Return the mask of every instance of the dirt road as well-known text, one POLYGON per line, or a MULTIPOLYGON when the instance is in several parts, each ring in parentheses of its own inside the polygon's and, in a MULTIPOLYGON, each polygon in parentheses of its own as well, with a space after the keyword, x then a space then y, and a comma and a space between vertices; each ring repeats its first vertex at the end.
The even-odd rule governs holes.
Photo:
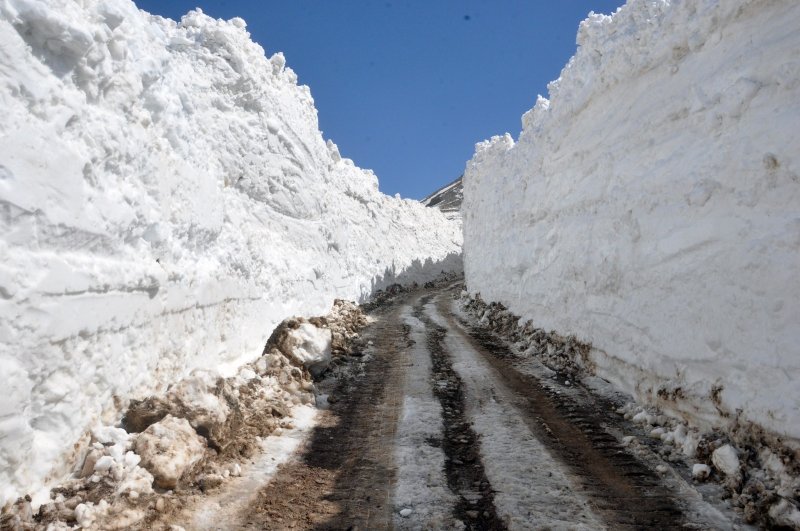
POLYGON ((613 411, 615 405, 547 368, 528 363, 523 370, 500 341, 476 327, 458 310, 453 297, 456 287, 405 294, 372 314, 374 321, 363 334, 364 354, 358 373, 341 378, 331 397, 331 408, 319 414, 318 423, 295 458, 289 462, 239 510, 209 528, 242 529, 701 529, 736 527, 725 514, 705 501, 689 481, 654 453, 633 452, 620 439, 631 430, 613 411))

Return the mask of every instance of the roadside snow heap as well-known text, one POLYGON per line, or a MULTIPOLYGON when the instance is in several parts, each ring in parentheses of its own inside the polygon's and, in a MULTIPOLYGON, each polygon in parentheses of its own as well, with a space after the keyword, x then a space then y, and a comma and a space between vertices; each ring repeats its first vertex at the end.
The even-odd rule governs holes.
POLYGON ((169 387, 165 394, 131 401, 119 427, 99 426, 92 429, 90 448, 74 476, 52 489, 51 500, 34 511, 30 499, 22 498, 0 515, 0 529, 69 529, 78 526, 82 529, 151 529, 160 527, 159 519, 177 511, 195 494, 207 492, 240 475, 244 464, 264 449, 263 438, 293 427, 295 407, 313 403, 316 399, 312 379, 314 373, 320 374, 333 359, 340 360, 350 352, 367 320, 359 306, 337 299, 332 310, 326 317, 287 318, 273 332, 259 358, 239 368, 235 375, 225 378, 212 371, 199 369, 169 387))
MULTIPOLYGON (((425 282, 445 269, 459 268, 461 235, 456 225, 417 202, 382 196, 374 175, 341 158, 334 143, 323 141, 309 89, 299 85, 280 53, 266 59, 262 48, 250 40, 243 20, 218 21, 193 10, 178 23, 141 12, 129 0, 0 0, 0 363, 4 396, 0 403, 0 506, 61 479, 87 450, 90 427, 113 423, 130 400, 157 392, 196 369, 220 370, 229 377, 239 365, 256 357, 271 331, 285 316, 323 314, 337 297, 363 301, 373 290, 398 282, 425 282)), ((94 437, 100 445, 116 434, 94 437)))
POLYGON ((800 3, 791 1, 631 0, 611 17, 593 14, 579 26, 577 53, 549 88, 550 100, 540 97, 534 108, 523 116, 523 129, 516 143, 508 134, 478 145, 464 177, 465 274, 469 292, 500 303, 535 327, 569 335, 593 347, 583 361, 587 367, 647 403, 701 428, 800 449, 800 145, 797 141, 800 107, 800 3))

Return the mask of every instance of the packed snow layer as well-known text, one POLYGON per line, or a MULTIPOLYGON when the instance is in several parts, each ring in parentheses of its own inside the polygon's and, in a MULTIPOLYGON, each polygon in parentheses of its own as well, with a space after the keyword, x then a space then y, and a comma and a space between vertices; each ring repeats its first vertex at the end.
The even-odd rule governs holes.
POLYGON ((800 440, 800 281, 800 149, 797 142, 800 103, 800 3, 791 1, 631 0, 612 16, 592 15, 580 25, 577 53, 550 87, 550 101, 541 97, 525 117, 517 143, 508 135, 479 144, 464 177, 465 272, 469 290, 489 301, 499 301, 536 326, 576 336, 594 346, 590 359, 598 373, 639 397, 703 427, 735 428, 756 424, 787 442, 800 440))
POLYGON ((287 316, 326 313, 335 297, 361 300, 386 283, 424 281, 443 270, 459 268, 461 234, 457 225, 415 201, 390 198, 379 193, 375 175, 341 158, 334 143, 323 141, 309 87, 300 86, 280 53, 267 58, 262 48, 250 40, 243 20, 217 21, 194 10, 178 23, 144 13, 127 0, 0 0, 0 287, 0 365, 5 396, 0 401, 0 505, 63 475, 85 429, 104 418, 109 423, 128 398, 154 392, 195 368, 231 368, 258 355, 274 326, 287 316))

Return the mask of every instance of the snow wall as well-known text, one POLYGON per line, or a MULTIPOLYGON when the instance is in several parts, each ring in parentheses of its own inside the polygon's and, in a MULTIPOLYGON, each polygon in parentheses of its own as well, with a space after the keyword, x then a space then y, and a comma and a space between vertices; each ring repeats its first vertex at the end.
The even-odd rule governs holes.
POLYGON ((0 504, 61 478, 81 449, 80 438, 96 422, 112 420, 129 398, 156 391, 197 367, 226 369, 258 356, 274 326, 288 315, 326 314, 335 298, 361 300, 388 283, 426 280, 444 270, 460 269, 461 229, 438 212, 415 201, 391 198, 379 193, 376 176, 341 158, 335 145, 322 139, 309 87, 300 86, 280 53, 266 59, 263 48, 251 41, 242 20, 216 21, 198 11, 187 14, 179 24, 140 11, 128 0, 0 0, 0 369, 4 395, 0 402, 0 504))
POLYGON ((542 328, 576 336, 594 345, 590 361, 597 373, 638 397, 702 428, 718 427, 726 430, 759 427, 795 445, 800 438, 800 143, 800 3, 795 1, 631 0, 612 16, 591 14, 578 29, 578 51, 549 89, 550 101, 540 97, 534 108, 523 116, 522 132, 516 142, 508 135, 479 144, 464 178, 464 260, 468 289, 487 300, 503 302, 512 312, 542 328))

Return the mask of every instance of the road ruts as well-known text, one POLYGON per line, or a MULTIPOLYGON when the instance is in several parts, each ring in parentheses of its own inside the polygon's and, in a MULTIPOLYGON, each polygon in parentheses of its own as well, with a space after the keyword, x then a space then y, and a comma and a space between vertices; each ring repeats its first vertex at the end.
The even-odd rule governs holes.
POLYGON ((494 502, 494 492, 485 472, 480 451, 480 441, 467 419, 465 413, 464 394, 463 383, 452 367, 452 361, 442 343, 446 330, 432 322, 424 313, 423 308, 432 296, 422 298, 414 307, 414 315, 426 325, 427 347, 431 357, 433 390, 442 407, 443 435, 441 446, 446 456, 445 472, 450 490, 457 496, 459 501, 453 508, 453 517, 464 523, 465 529, 472 530, 503 530, 507 528, 498 516, 494 502))
POLYGON ((462 334, 499 375, 504 383, 519 399, 519 413, 536 437, 548 447, 554 456, 571 470, 583 486, 593 508, 612 529, 687 529, 695 526, 685 520, 681 507, 675 496, 657 475, 635 457, 612 435, 603 428, 603 422, 610 420, 607 411, 593 405, 579 402, 566 395, 553 392, 536 377, 519 372, 507 361, 513 356, 504 344, 491 333, 477 327, 465 328, 464 324, 457 322, 450 309, 452 298, 440 294, 436 300, 437 308, 449 324, 448 332, 462 334))

